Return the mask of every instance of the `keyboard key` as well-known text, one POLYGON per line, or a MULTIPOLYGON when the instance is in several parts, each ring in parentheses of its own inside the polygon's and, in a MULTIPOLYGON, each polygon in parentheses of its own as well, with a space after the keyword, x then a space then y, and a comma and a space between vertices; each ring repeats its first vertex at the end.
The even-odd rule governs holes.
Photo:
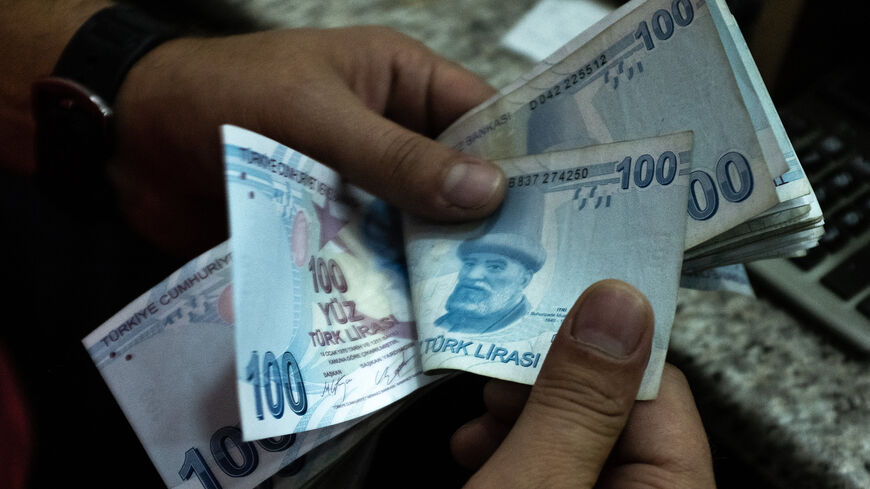
POLYGON ((870 318, 870 296, 869 296, 857 304, 857 310, 869 318, 870 318))
POLYGON ((856 186, 857 180, 851 170, 847 169, 840 169, 827 178, 826 181, 833 191, 840 193, 844 193, 847 192, 856 186))
POLYGON ((853 172, 847 169, 840 169, 832 174, 816 187, 816 197, 823 209, 829 209, 846 197, 853 188, 858 184, 853 172))
POLYGON ((846 147, 844 141, 836 136, 827 136, 819 142, 819 148, 822 152, 824 154, 830 157, 835 157, 841 154, 846 147))
POLYGON ((801 153, 799 156, 799 161, 806 172, 810 173, 814 173, 822 169, 828 160, 822 156, 821 152, 814 149, 801 153))
POLYGON ((856 185, 857 181, 852 171, 848 169, 842 169, 837 171, 827 179, 835 190, 847 191, 856 185))
POLYGON ((835 157, 841 154, 845 148, 845 144, 838 136, 831 135, 824 138, 819 142, 818 146, 822 153, 830 157, 835 157))
POLYGON ((866 179, 870 178, 870 159, 868 159, 862 155, 858 155, 849 160, 849 165, 855 173, 860 179, 866 179))
POLYGON ((866 228, 867 222, 867 215, 860 209, 856 208, 854 209, 847 209, 838 216, 836 220, 836 226, 845 233, 851 234, 853 236, 861 233, 866 228))
POLYGON ((822 284, 839 296, 846 300, 850 299, 863 289, 866 285, 870 284, 870 275, 867 274, 870 269, 870 246, 861 249, 850 256, 842 263, 827 274, 821 280, 822 284))
POLYGON ((835 224, 828 224, 825 228, 825 233, 821 238, 819 242, 820 247, 828 251, 833 252, 840 251, 846 243, 850 237, 842 232, 835 224))

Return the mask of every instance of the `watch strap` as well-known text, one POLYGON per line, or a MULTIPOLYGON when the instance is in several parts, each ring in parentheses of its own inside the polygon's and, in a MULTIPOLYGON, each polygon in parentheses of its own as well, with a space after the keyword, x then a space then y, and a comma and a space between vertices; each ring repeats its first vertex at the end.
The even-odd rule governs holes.
POLYGON ((174 28, 147 15, 139 9, 129 5, 115 5, 101 10, 89 18, 74 35, 63 51, 53 71, 53 76, 72 80, 85 87, 98 96, 109 106, 113 104, 122 83, 128 72, 139 59, 159 44, 177 35, 174 28))

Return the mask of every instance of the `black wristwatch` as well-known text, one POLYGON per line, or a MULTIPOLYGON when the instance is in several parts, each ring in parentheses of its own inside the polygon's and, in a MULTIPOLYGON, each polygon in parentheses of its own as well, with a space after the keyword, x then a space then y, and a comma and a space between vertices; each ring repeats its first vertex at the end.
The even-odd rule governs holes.
POLYGON ((117 5, 98 11, 82 25, 65 48, 51 76, 36 81, 32 86, 32 98, 36 129, 37 176, 43 188, 51 194, 64 193, 74 190, 83 198, 82 192, 101 192, 105 190, 105 164, 113 150, 113 104, 122 83, 128 72, 139 59, 159 44, 178 35, 177 29, 155 19, 136 8, 128 5, 117 5))

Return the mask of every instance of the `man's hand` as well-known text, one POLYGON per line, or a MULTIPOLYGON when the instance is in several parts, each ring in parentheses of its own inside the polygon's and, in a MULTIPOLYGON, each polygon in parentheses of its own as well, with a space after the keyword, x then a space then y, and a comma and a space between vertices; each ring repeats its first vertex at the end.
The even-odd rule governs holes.
POLYGON ((367 27, 323 30, 304 29, 266 32, 219 38, 185 38, 167 42, 144 57, 130 72, 118 97, 118 151, 111 171, 123 208, 134 227, 163 247, 187 253, 199 251, 226 237, 223 171, 218 125, 225 123, 235 124, 263 134, 308 155, 340 172, 347 180, 412 213, 440 220, 461 220, 481 217, 493 211, 500 203, 506 183, 502 172, 491 163, 451 150, 427 138, 440 132, 453 120, 491 95, 494 90, 477 76, 436 55, 416 41, 385 28, 367 27))
POLYGON ((532 388, 502 381, 491 381, 484 389, 484 400, 489 412, 460 428, 453 436, 451 447, 457 461, 470 468, 480 468, 465 487, 480 488, 546 487, 699 489, 715 487, 709 446, 688 385, 680 372, 672 366, 666 366, 658 398, 654 401, 634 402, 649 352, 653 329, 653 313, 644 296, 631 286, 617 281, 604 281, 593 285, 582 295, 566 318, 532 388))

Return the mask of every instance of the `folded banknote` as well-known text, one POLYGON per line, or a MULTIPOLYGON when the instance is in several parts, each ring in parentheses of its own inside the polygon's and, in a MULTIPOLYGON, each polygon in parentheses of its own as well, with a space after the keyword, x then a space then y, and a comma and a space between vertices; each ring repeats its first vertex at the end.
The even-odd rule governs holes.
POLYGON ((85 338, 83 343, 162 478, 168 487, 251 488, 324 442, 345 432, 357 422, 352 421, 300 434, 290 434, 249 442, 243 441, 234 377, 234 322, 232 272, 233 266, 229 243, 224 243, 193 260, 124 308, 85 338))
POLYGON ((232 244, 235 258, 234 277, 236 381, 245 440, 315 429, 356 418, 399 400, 432 380, 423 374, 416 348, 416 330, 410 303, 398 214, 383 202, 342 183, 339 175, 325 166, 267 138, 233 126, 223 126, 223 134, 232 244))

